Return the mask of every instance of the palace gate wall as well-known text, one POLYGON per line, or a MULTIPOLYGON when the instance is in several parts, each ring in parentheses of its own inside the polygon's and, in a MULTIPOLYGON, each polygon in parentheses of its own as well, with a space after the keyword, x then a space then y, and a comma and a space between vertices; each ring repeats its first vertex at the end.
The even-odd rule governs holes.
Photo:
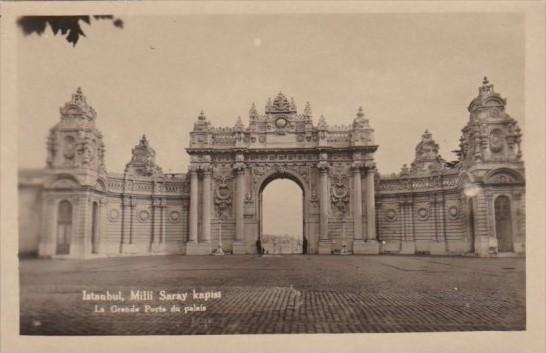
POLYGON ((123 173, 108 173, 104 165, 104 146, 101 133, 96 127, 96 113, 79 89, 60 110, 61 119, 49 133, 47 168, 38 170, 21 170, 19 174, 19 248, 21 254, 75 258, 147 254, 255 254, 262 234, 262 190, 273 180, 286 177, 300 186, 303 197, 303 230, 307 254, 376 254, 380 253, 495 256, 499 254, 525 254, 525 181, 521 147, 521 132, 516 121, 505 112, 506 100, 493 90, 493 86, 485 79, 477 95, 468 108, 470 115, 461 137, 457 161, 449 162, 440 157, 438 145, 427 130, 415 148, 415 160, 391 176, 379 173, 373 157, 377 147, 369 121, 360 108, 350 125, 330 126, 322 115, 316 125, 308 102, 300 115, 294 102, 280 92, 274 100, 269 100, 262 115, 252 104, 247 127, 239 119, 233 127, 214 127, 202 111, 190 133, 190 163, 187 173, 165 173, 155 162, 155 152, 144 135, 134 149, 123 173))

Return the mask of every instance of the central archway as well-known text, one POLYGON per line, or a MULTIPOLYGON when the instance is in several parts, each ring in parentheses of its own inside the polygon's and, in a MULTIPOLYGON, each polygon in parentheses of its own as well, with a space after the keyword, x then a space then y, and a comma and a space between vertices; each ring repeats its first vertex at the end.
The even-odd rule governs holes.
POLYGON ((298 178, 291 175, 282 173, 284 174, 274 174, 264 180, 259 189, 259 230, 258 241, 256 245, 258 253, 271 254, 308 254, 308 240, 306 236, 305 217, 305 190, 298 178))

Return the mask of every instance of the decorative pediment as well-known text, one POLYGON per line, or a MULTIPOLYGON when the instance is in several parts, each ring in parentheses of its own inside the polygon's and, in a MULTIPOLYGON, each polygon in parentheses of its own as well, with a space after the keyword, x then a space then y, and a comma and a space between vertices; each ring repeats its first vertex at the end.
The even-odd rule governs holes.
POLYGON ((468 108, 469 112, 474 112, 481 109, 491 109, 491 108, 503 110, 506 104, 506 99, 502 98, 499 94, 494 91, 494 85, 490 83, 486 76, 484 77, 482 86, 479 89, 479 95, 473 99, 468 108))
POLYGON ((94 121, 96 117, 96 113, 94 109, 87 103, 86 98, 83 94, 81 89, 79 86, 76 91, 72 96, 71 100, 64 105, 64 106, 59 109, 63 119, 86 119, 90 121, 94 121))
POLYGON ((147 177, 156 176, 161 176, 163 173, 160 167, 156 165, 155 160, 155 151, 149 144, 144 134, 138 145, 135 146, 132 151, 132 157, 131 161, 127 164, 125 169, 125 173, 131 174, 137 176, 143 176, 147 177))
POLYGON ((289 101, 287 97, 281 92, 279 92, 275 99, 274 99, 272 103, 268 103, 266 107, 266 113, 272 114, 277 113, 296 113, 296 106, 293 99, 289 101))
POLYGON ((488 184, 518 184, 524 182, 524 178, 516 171, 509 169, 504 168, 500 169, 494 170, 488 173, 484 178, 484 182, 488 184))
POLYGON ((415 157, 414 161, 411 165, 410 174, 415 175, 429 174, 440 171, 443 166, 443 161, 439 153, 439 146, 432 138, 431 133, 426 129, 421 140, 415 149, 415 157))
POLYGON ((49 184, 48 188, 59 189, 68 189, 79 188, 80 186, 79 182, 73 177, 71 176, 59 176, 49 184))

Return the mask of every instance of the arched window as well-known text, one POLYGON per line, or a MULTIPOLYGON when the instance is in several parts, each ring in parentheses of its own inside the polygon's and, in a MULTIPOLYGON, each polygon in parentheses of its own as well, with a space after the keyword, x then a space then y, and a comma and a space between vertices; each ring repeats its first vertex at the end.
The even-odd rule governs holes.
POLYGON ((513 252, 514 250, 513 246, 512 227, 511 210, 510 199, 506 196, 498 196, 495 200, 494 204, 495 214, 495 225, 496 235, 498 243, 498 252, 513 252))
POLYGON ((70 254, 70 245, 72 233, 72 205, 68 200, 64 200, 59 203, 58 207, 57 224, 57 239, 56 254, 62 255, 63 254, 70 254))
POLYGON ((91 226, 92 230, 91 233, 91 253, 93 254, 97 254, 98 252, 98 204, 97 202, 93 202, 92 211, 92 221, 91 226))

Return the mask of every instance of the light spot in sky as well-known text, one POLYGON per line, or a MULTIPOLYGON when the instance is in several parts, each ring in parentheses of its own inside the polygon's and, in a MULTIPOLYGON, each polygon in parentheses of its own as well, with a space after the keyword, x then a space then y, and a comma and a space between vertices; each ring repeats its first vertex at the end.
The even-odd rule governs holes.
POLYGON ((260 47, 262 42, 260 38, 255 38, 253 42, 254 46, 256 47, 260 47))

